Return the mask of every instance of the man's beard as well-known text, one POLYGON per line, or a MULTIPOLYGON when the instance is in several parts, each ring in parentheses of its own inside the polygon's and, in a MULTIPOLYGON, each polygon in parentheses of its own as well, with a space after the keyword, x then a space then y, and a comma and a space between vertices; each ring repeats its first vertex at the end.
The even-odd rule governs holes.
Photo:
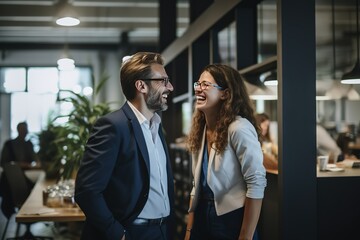
POLYGON ((162 101, 162 93, 161 93, 158 91, 157 91, 151 87, 149 92, 147 98, 145 99, 147 107, 152 110, 157 111, 163 111, 167 110, 168 106, 165 102, 162 101))

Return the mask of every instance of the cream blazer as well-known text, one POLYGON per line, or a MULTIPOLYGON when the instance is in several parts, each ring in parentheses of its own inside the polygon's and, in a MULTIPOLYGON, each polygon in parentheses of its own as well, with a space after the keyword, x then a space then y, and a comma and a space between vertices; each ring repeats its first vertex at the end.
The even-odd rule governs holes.
MULTIPOLYGON (((230 124, 228 130, 228 143, 223 153, 219 154, 215 149, 213 144, 209 154, 209 160, 207 172, 207 182, 214 194, 215 207, 218 216, 227 213, 244 206, 246 197, 257 199, 262 199, 264 195, 264 190, 266 186, 266 173, 263 164, 263 155, 256 131, 252 124, 246 119, 238 116, 235 121, 230 124)), ((197 152, 192 154, 192 172, 194 177, 193 186, 191 194, 192 200, 192 204, 189 209, 189 212, 194 211, 198 203, 201 188, 200 178, 202 166, 206 129, 204 129, 202 140, 202 148, 197 152)))

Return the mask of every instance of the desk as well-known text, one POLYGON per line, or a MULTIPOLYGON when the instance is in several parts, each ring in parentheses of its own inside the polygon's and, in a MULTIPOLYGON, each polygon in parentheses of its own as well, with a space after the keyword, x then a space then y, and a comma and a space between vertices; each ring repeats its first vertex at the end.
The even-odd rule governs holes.
POLYGON ((29 180, 35 184, 36 182, 43 173, 45 171, 38 169, 27 169, 29 170, 24 170, 24 172, 26 176, 29 180))
POLYGON ((46 173, 42 172, 39 177, 31 193, 25 202, 20 209, 16 216, 15 220, 20 223, 33 222, 45 221, 58 222, 63 222, 84 221, 85 217, 84 213, 78 208, 49 208, 43 205, 42 192, 47 186, 55 184, 55 180, 49 180, 45 178, 45 174, 46 173))
MULTIPOLYGON (((321 240, 358 239, 360 235, 358 229, 360 225, 360 195, 358 191, 360 184, 360 168, 345 168, 344 172, 321 172, 317 171, 317 225, 317 230, 318 234, 316 239, 321 240)), ((271 171, 267 170, 267 186, 265 190, 265 196, 263 200, 262 211, 260 217, 258 226, 260 239, 280 239, 279 231, 280 215, 281 207, 279 202, 280 186, 278 176, 278 171, 274 170, 271 171)), ((305 201, 300 207, 307 206, 305 201)), ((286 209, 283 211, 291 211, 291 209, 286 209)), ((301 225, 298 230, 301 231, 301 225)))
POLYGON ((360 177, 360 169, 356 168, 350 168, 344 167, 344 171, 335 172, 327 171, 317 171, 317 178, 342 177, 360 177))

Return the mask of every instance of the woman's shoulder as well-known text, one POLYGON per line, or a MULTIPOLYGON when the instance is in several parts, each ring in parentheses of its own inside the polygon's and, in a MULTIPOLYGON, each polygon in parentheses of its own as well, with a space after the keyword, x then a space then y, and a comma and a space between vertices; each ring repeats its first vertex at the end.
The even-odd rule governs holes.
POLYGON ((244 129, 250 128, 254 128, 252 124, 251 125, 250 121, 245 118, 241 117, 242 116, 237 116, 233 122, 229 125, 229 128, 234 129, 234 130, 237 129, 241 128, 239 129, 246 128, 244 129))
POLYGON ((234 121, 230 124, 228 130, 230 134, 239 133, 241 133, 253 134, 257 135, 254 127, 249 120, 240 116, 237 116, 234 121))

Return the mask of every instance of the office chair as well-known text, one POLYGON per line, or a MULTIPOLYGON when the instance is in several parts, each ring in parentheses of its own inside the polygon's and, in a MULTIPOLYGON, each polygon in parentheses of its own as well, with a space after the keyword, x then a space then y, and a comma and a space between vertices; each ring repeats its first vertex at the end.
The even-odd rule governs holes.
MULTIPOLYGON (((14 162, 8 162, 3 167, 3 173, 4 177, 2 177, 1 185, 5 187, 2 190, 3 200, 7 199, 8 202, 6 204, 7 209, 4 209, 4 206, 2 206, 3 213, 7 217, 7 221, 2 238, 4 239, 7 229, 11 215, 17 211, 22 205, 30 194, 33 187, 27 178, 24 172, 18 164, 14 162)), ((35 236, 31 233, 30 228, 31 223, 26 223, 26 232, 22 237, 8 238, 6 239, 11 240, 28 240, 32 239, 37 240, 50 240, 54 238, 50 237, 35 236)))

